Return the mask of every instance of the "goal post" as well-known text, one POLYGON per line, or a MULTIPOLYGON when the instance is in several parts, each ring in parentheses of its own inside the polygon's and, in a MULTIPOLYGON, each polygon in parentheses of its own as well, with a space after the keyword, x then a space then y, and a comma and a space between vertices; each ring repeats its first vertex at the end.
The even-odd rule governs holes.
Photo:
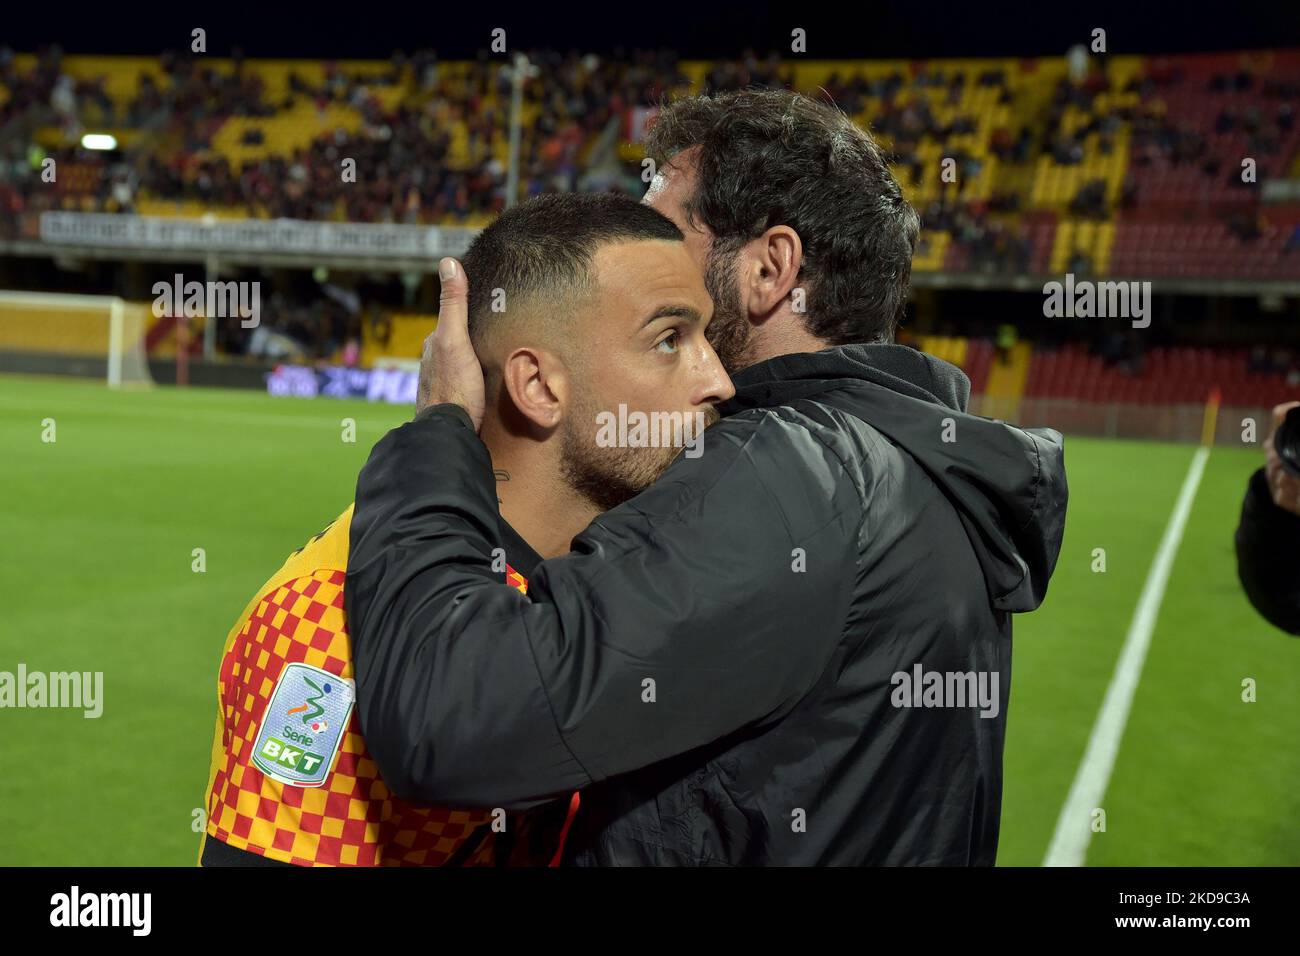
POLYGON ((111 388, 146 387, 154 383, 147 363, 146 340, 152 314, 147 303, 130 303, 118 297, 28 292, 0 291, 0 370, 38 374, 60 374, 102 378, 111 388))

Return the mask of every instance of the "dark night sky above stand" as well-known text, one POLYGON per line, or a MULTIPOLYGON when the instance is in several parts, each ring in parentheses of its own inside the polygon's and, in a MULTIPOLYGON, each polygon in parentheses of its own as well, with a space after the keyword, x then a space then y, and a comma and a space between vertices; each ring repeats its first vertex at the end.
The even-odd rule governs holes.
POLYGON ((22 52, 56 41, 69 53, 157 54, 165 49, 188 50, 191 29, 206 29, 209 55, 224 56, 236 45, 249 57, 386 58, 395 50, 436 49, 445 58, 466 58, 487 50, 493 28, 505 28, 511 49, 548 48, 614 55, 624 50, 667 48, 686 58, 733 57, 748 47, 761 54, 777 49, 788 53, 792 28, 807 29, 809 59, 1054 55, 1079 42, 1088 43, 1094 27, 1106 28, 1110 54, 1142 54, 1300 46, 1300 19, 1286 0, 1224 7, 1193 3, 1177 5, 1094 2, 1085 4, 876 2, 808 4, 631 2, 427 3, 354 2, 337 0, 325 4, 179 5, 98 4, 82 10, 45 4, 10 4, 0 28, 0 42, 22 52))

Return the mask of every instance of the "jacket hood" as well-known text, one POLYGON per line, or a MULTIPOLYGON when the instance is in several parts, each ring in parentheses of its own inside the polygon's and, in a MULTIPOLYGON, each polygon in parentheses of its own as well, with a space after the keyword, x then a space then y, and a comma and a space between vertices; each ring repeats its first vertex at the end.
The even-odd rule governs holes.
POLYGON ((1041 604, 1061 547, 1068 494, 1061 434, 1051 429, 1022 428, 966 413, 971 382, 959 368, 906 345, 844 345, 813 353, 790 354, 759 363, 732 376, 737 395, 719 409, 725 415, 748 408, 784 405, 800 399, 818 399, 862 419, 911 456, 927 473, 956 508, 982 568, 992 606, 1004 611, 1029 611, 1041 604), (837 392, 833 401, 825 393, 837 392))

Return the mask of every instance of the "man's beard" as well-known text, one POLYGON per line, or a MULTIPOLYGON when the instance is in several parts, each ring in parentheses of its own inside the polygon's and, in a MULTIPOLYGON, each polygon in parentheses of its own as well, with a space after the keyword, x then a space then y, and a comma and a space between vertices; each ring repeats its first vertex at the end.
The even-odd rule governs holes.
POLYGON ((713 301, 714 307, 713 316, 706 330, 706 336, 727 373, 732 374, 754 364, 751 345, 753 331, 741 303, 735 267, 739 249, 729 253, 711 249, 705 261, 704 278, 706 289, 713 301))
MULTIPOLYGON (((632 498, 658 479, 682 451, 680 447, 602 447, 595 442, 598 429, 596 403, 584 400, 577 403, 573 415, 567 416, 561 427, 561 475, 569 487, 604 512, 632 498)), ((701 409, 706 429, 718 419, 718 412, 712 406, 701 409)), ((689 414, 692 437, 697 441, 703 440, 694 430, 696 419, 693 412, 689 414)))

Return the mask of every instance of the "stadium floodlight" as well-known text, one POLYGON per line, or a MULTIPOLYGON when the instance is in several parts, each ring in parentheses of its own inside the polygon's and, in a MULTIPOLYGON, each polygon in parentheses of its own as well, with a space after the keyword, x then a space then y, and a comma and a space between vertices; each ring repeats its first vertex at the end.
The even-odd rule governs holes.
POLYGON ((540 75, 540 68, 530 62, 524 54, 516 53, 513 64, 509 69, 512 82, 511 104, 509 118, 509 145, 505 205, 508 210, 518 201, 519 177, 519 158, 522 122, 522 106, 523 88, 527 79, 540 75))
POLYGON ((107 134, 98 134, 88 133, 83 135, 81 142, 82 147, 87 149, 100 151, 113 150, 117 148, 117 141, 114 136, 107 134))

